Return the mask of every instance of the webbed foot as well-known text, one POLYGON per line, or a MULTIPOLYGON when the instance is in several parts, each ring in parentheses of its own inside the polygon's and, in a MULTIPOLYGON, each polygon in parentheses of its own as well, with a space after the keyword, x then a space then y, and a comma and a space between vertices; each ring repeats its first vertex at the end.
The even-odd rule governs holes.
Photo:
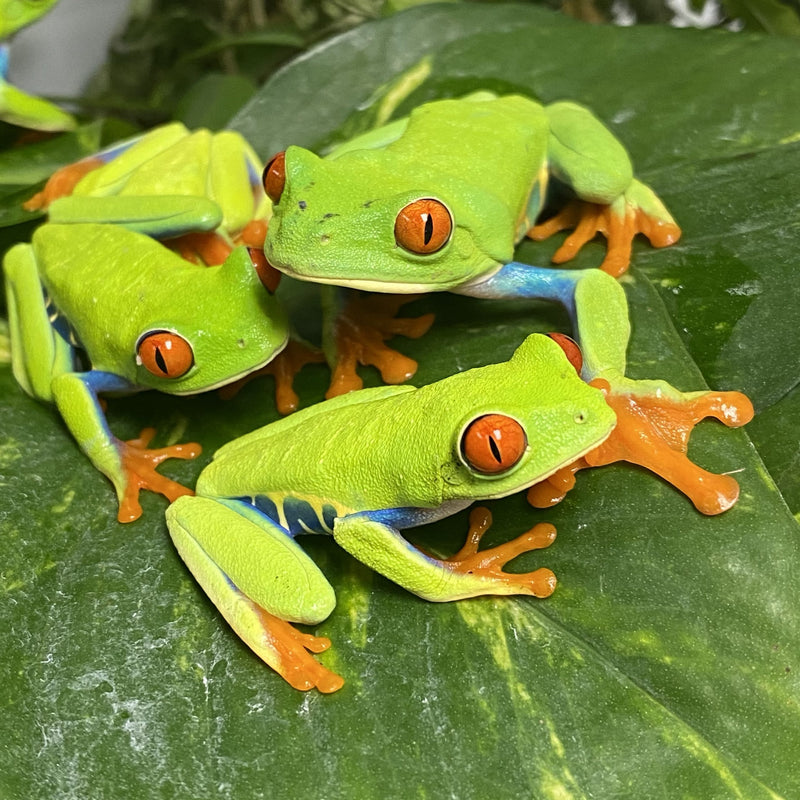
POLYGON ((293 413, 299 407, 299 399, 293 387, 294 378, 305 365, 312 363, 323 363, 325 359, 322 352, 292 338, 285 348, 268 364, 238 380, 219 389, 219 396, 226 400, 234 397, 250 380, 263 375, 272 375, 275 379, 275 401, 278 412, 282 415, 293 413))
POLYGON ((483 536, 493 523, 491 513, 485 507, 475 507, 470 514, 470 525, 465 544, 457 553, 441 563, 456 572, 472 575, 515 587, 516 591, 507 593, 527 594, 542 598, 552 594, 556 586, 556 578, 553 572, 545 567, 529 573, 509 573, 501 568, 510 560, 523 553, 548 547, 556 538, 556 528, 548 523, 539 523, 524 534, 506 543, 479 552, 478 547, 483 536))
POLYGON ((622 275, 629 268, 633 241, 637 233, 643 233, 654 247, 661 248, 677 242, 682 232, 665 207, 650 189, 637 181, 633 181, 630 188, 610 205, 589 202, 578 199, 569 203, 553 217, 533 227, 527 235, 538 242, 562 230, 574 229, 552 257, 554 263, 560 264, 570 260, 598 233, 604 234, 608 242, 607 253, 599 268, 615 277, 622 275))
POLYGON ((52 174, 41 191, 35 194, 22 204, 25 211, 46 211, 52 202, 63 197, 70 196, 78 182, 88 173, 103 166, 104 162, 100 158, 88 157, 77 162, 64 166, 52 174))
POLYGON ((328 637, 320 637, 300 632, 289 623, 258 607, 258 612, 263 628, 267 646, 273 656, 268 662, 293 688, 303 691, 315 688, 324 693, 332 693, 340 689, 344 683, 343 678, 330 670, 314 659, 311 653, 317 654, 326 650, 332 645, 328 637))
POLYGON ((215 232, 190 232, 164 241, 165 246, 182 257, 185 261, 203 266, 218 266, 224 263, 232 251, 233 247, 224 237, 215 232))
POLYGON ((527 501, 534 507, 542 509, 551 507, 560 502, 575 485, 576 481, 575 474, 581 469, 588 467, 586 461, 583 457, 557 471, 544 480, 530 487, 527 493, 527 501))
POLYGON ((201 446, 196 443, 179 444, 155 449, 147 449, 156 432, 154 428, 144 428, 138 438, 118 443, 120 454, 122 472, 125 478, 124 488, 119 504, 118 521, 123 523, 134 521, 142 515, 142 509, 138 498, 140 490, 144 489, 162 494, 171 502, 181 496, 194 494, 192 490, 158 473, 155 468, 162 462, 169 458, 194 459, 201 453, 201 446))
POLYGON ((361 388, 363 383, 357 372, 357 364, 376 366, 386 384, 399 384, 411 378, 417 370, 417 362, 385 345, 385 341, 395 335, 418 338, 425 334, 435 320, 432 312, 415 318, 400 318, 395 316, 401 306, 416 299, 420 295, 385 295, 354 292, 348 301, 346 309, 336 318, 333 337, 336 349, 336 360, 326 398, 331 398, 361 388))
POLYGON ((613 388, 605 379, 595 379, 590 383, 602 391, 617 417, 617 425, 604 443, 580 459, 529 490, 528 501, 536 507, 547 507, 559 501, 574 484, 574 472, 585 467, 601 466, 618 461, 627 461, 641 466, 657 474, 687 496, 699 511, 708 515, 720 514, 735 504, 739 494, 738 482, 729 475, 708 472, 692 462, 686 454, 691 433, 698 421, 711 416, 729 427, 740 427, 751 420, 754 412, 750 400, 739 391, 679 393, 666 384, 653 384, 653 391, 635 391, 635 385, 624 389, 613 388))

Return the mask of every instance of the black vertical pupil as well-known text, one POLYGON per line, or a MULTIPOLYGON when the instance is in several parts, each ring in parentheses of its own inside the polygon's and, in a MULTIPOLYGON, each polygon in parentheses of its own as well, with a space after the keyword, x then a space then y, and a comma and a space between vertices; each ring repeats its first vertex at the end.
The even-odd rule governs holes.
POLYGON ((166 375, 170 374, 169 373, 166 362, 163 356, 159 347, 156 347, 155 355, 155 359, 158 366, 162 371, 166 375))
POLYGON ((491 450, 493 456, 499 464, 503 463, 500 451, 495 439, 494 436, 489 436, 489 446, 491 450))
POLYGON ((433 220, 431 214, 426 214, 424 233, 424 244, 428 245, 433 235, 433 220))

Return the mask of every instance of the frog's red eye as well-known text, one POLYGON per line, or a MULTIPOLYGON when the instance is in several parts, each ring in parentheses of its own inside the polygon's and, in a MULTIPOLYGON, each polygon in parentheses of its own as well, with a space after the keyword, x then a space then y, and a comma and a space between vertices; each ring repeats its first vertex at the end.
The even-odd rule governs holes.
POLYGON ((559 345, 566 355, 568 360, 580 375, 583 363, 582 353, 578 344, 570 337, 565 334, 554 332, 546 334, 559 345))
POLYGON ((398 245, 413 253, 425 255, 435 253, 445 245, 451 236, 453 224, 450 213, 444 204, 434 198, 425 198, 414 201, 403 208, 397 216, 394 229, 395 239, 398 245))
POLYGON ((273 203, 278 203, 284 190, 286 178, 285 171, 285 150, 276 155, 269 161, 262 174, 262 182, 266 193, 273 203))
POLYGON ((527 438, 524 430, 520 424, 512 418, 501 414, 489 414, 477 418, 470 423, 462 436, 461 449, 465 462, 476 471, 487 474, 496 474, 507 471, 518 463, 522 457, 527 446, 527 438))
POLYGON ((186 374, 193 365, 194 359, 191 345, 181 336, 171 331, 159 330, 149 332, 142 336, 137 346, 137 361, 155 376, 165 378, 178 378, 186 374))
POLYGON ((248 253, 253 264, 255 271, 261 282, 270 294, 274 294, 279 284, 282 274, 269 263, 264 253, 261 249, 253 247, 248 247, 248 253))

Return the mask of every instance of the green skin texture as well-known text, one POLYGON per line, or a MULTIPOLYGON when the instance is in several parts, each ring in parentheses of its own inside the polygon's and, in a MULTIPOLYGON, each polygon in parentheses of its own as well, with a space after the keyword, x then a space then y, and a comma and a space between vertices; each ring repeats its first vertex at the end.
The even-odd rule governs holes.
POLYGON ((104 168, 86 175, 76 189, 79 195, 54 202, 50 214, 61 222, 48 222, 35 232, 31 243, 13 247, 4 259, 14 375, 28 395, 55 403, 70 431, 94 465, 110 478, 122 499, 127 480, 122 467, 120 443, 108 429, 97 393, 125 394, 150 389, 177 395, 199 393, 230 383, 271 361, 284 347, 288 338, 288 319, 275 298, 262 286, 245 247, 235 248, 223 266, 194 266, 145 234, 223 229, 223 225, 239 226, 254 216, 254 202, 244 158, 255 158, 237 134, 225 135, 220 143, 206 131, 188 136, 183 126, 169 126, 134 142, 104 168), (163 329, 181 334, 192 346, 195 365, 180 378, 157 377, 136 361, 136 347, 143 334, 163 329), (214 144, 224 152, 213 168, 224 177, 209 175, 207 152, 214 144), (75 339, 91 365, 88 372, 77 372, 75 339), (59 314, 52 323, 43 290, 59 314), (102 224, 104 203, 114 224, 102 224), (219 187, 213 196, 199 195, 209 186, 219 187), (231 172, 241 180, 231 182, 231 172))
MULTIPOLYGON (((16 88, 4 80, 5 70, 0 68, 0 120, 23 127, 46 131, 72 130, 76 125, 76 121, 71 115, 49 102, 16 88)), ((59 0, 6 0, 0 3, 0 40, 4 39, 18 30, 34 22, 50 10, 59 0)), ((4 61, 5 56, 0 53, 0 62, 4 61)))
POLYGON ((4 39, 18 30, 32 23, 45 14, 56 4, 59 0, 0 0, 0 39, 4 39))
POLYGON ((191 133, 180 123, 172 123, 116 145, 94 157, 106 162, 102 167, 86 174, 77 184, 71 194, 52 203, 48 210, 49 221, 62 223, 90 222, 113 223, 159 238, 193 232, 217 232, 226 237, 240 230, 252 219, 268 219, 271 205, 258 184, 263 165, 243 137, 231 131, 213 134, 203 128, 191 133))
POLYGON ((432 601, 447 601, 484 594, 526 593, 519 587, 486 575, 454 571, 443 562, 416 550, 401 536, 399 529, 434 521, 464 509, 474 501, 506 496, 536 483, 601 443, 615 426, 615 416, 599 391, 583 383, 554 340, 536 334, 529 336, 508 362, 470 370, 418 389, 406 386, 363 389, 316 405, 250 433, 222 447, 198 478, 195 497, 181 497, 167 509, 167 525, 179 552, 205 591, 243 640, 273 668, 281 661, 262 625, 258 606, 285 621, 317 625, 333 611, 334 592, 323 575, 292 537, 290 510, 283 504, 287 497, 305 501, 321 519, 323 503, 331 507, 332 524, 319 527, 359 560, 419 596, 432 601), (473 471, 460 454, 461 435, 472 420, 494 412, 515 418, 527 432, 528 446, 520 461, 507 472, 492 476, 473 471), (252 497, 268 497, 279 510, 280 521, 273 521, 251 504, 252 497))
POLYGON ((633 177, 631 163, 622 145, 588 110, 566 101, 545 107, 519 95, 501 98, 481 92, 463 99, 436 101, 419 107, 407 117, 356 138, 323 159, 300 147, 286 148, 286 186, 274 209, 264 251, 270 263, 292 277, 349 288, 398 293, 447 290, 482 297, 538 296, 560 300, 569 306, 585 358, 584 376, 588 379, 602 375, 618 383, 624 371, 629 328, 626 299, 615 279, 597 270, 559 270, 570 289, 555 291, 545 284, 554 271, 529 268, 527 281, 502 282, 503 268, 513 261, 514 247, 536 220, 550 175, 570 185, 581 200, 609 204, 623 214, 626 206, 640 208, 659 218, 672 219, 652 191, 633 177), (451 212, 455 229, 446 245, 434 254, 418 255, 399 247, 393 238, 396 214, 410 202, 423 197, 439 198, 451 212))

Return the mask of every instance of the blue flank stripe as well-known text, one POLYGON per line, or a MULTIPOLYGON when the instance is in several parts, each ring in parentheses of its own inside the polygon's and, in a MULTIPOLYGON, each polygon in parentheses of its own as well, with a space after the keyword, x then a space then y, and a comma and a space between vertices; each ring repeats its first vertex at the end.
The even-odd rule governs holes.
MULTIPOLYGON (((267 495, 258 495, 252 499, 252 503, 260 512, 277 524, 280 525, 279 515, 275 504, 267 495)), ((241 499, 246 501, 246 497, 241 499)))
POLYGON ((431 508, 401 507, 397 508, 363 512, 359 514, 371 520, 395 529, 400 530, 419 526, 436 520, 441 517, 441 507, 431 508))
MULTIPOLYGON (((260 494, 253 497, 240 497, 234 499, 248 504, 287 532, 292 537, 305 533, 332 534, 335 521, 340 515, 332 504, 322 503, 320 516, 309 501, 299 497, 287 496, 283 501, 282 510, 288 530, 283 525, 277 504, 268 495, 260 494)), ((360 516, 398 530, 415 527, 435 521, 448 514, 442 514, 442 507, 430 508, 408 507, 357 512, 347 516, 360 516)))
POLYGON ((248 159, 246 159, 248 177, 251 188, 255 194, 262 188, 262 174, 256 171, 256 166, 248 159))
MULTIPOLYGON (((338 515, 334 506, 328 503, 323 503, 320 516, 306 499, 288 496, 284 499, 282 509, 288 528, 288 533, 292 538, 299 534, 308 533, 328 534, 332 532, 335 519, 338 515)), ((252 505, 263 515, 279 526, 283 527, 280 514, 276 504, 268 495, 260 494, 253 498, 243 497, 238 499, 252 505)))

